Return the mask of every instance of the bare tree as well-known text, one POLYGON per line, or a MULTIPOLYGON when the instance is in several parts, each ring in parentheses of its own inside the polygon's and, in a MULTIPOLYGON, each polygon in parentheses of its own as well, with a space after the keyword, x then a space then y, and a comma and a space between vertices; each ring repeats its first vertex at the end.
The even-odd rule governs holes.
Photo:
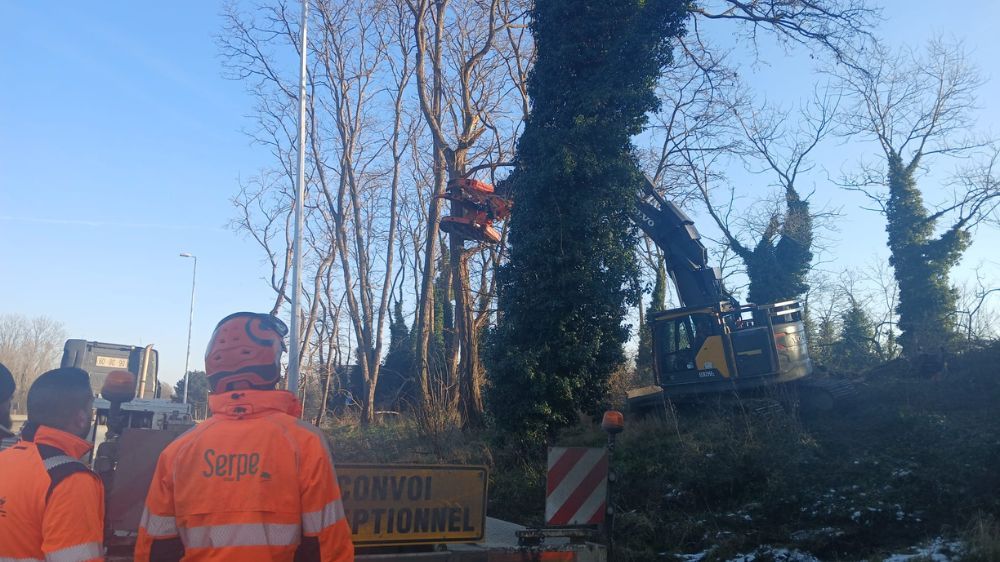
POLYGON ((659 142, 641 153, 646 171, 659 191, 681 207, 690 207, 692 202, 701 200, 699 181, 690 175, 691 161, 711 162, 713 175, 706 179, 713 181, 721 177, 714 163, 744 151, 734 119, 735 109, 747 107, 748 103, 736 71, 728 63, 729 54, 707 43, 702 36, 698 21, 694 20, 690 35, 677 39, 677 62, 664 71, 657 90, 663 109, 653 117, 650 132, 659 142))
MULTIPOLYGON (((307 108, 307 178, 305 266, 313 282, 305 290, 303 358, 309 357, 310 365, 302 366, 310 385, 322 388, 324 405, 340 358, 355 356, 360 377, 353 391, 362 406, 362 422, 372 422, 382 353, 382 338, 396 262, 401 192, 406 188, 404 168, 412 131, 406 109, 408 86, 413 69, 411 41, 402 3, 318 1, 312 11, 307 108), (346 354, 340 351, 341 322, 346 320, 350 340, 346 354)), ((235 77, 245 81, 258 101, 256 139, 272 148, 281 181, 243 190, 235 202, 240 213, 235 225, 259 242, 272 268, 271 286, 277 292, 275 312, 286 299, 290 242, 288 229, 295 136, 293 107, 297 101, 279 52, 293 52, 298 42, 297 15, 289 12, 285 4, 277 2, 244 14, 230 7, 226 32, 220 40, 227 64, 235 77)))
POLYGON ((829 131, 837 101, 826 95, 815 102, 816 113, 806 113, 801 123, 788 123, 775 111, 761 111, 746 86, 738 80, 738 69, 730 63, 730 53, 707 41, 705 31, 726 23, 748 40, 755 53, 761 36, 787 45, 799 45, 840 61, 871 40, 871 28, 879 13, 862 0, 821 0, 793 3, 779 1, 745 2, 722 0, 691 3, 688 33, 676 39, 675 66, 666 70, 659 90, 664 109, 655 117, 654 134, 659 140, 657 148, 646 152, 647 171, 653 176, 660 191, 684 208, 696 200, 706 204, 724 238, 711 250, 721 259, 738 258, 757 281, 751 300, 773 301, 775 291, 762 291, 762 287, 773 287, 786 298, 807 289, 803 277, 810 264, 816 219, 829 218, 829 211, 811 211, 795 180, 810 169, 805 157, 829 131), (780 197, 751 202, 747 211, 733 205, 744 196, 745 190, 731 187, 724 171, 739 161, 755 171, 769 173, 781 189, 780 197), (790 272, 781 284, 765 278, 778 271, 790 272), (774 268, 779 255, 795 267, 774 268), (786 143, 783 135, 798 130, 794 141, 786 143), (722 198, 729 203, 713 201, 722 198))
MULTIPOLYGON (((407 0, 412 19, 416 66, 416 84, 421 111, 431 136, 433 149, 433 194, 429 202, 419 303, 415 331, 417 335, 417 363, 424 398, 431 395, 429 347, 435 302, 432 287, 435 270, 440 200, 448 188, 448 181, 468 177, 483 169, 493 170, 506 163, 496 160, 494 148, 509 145, 516 136, 512 129, 498 127, 502 109, 512 97, 523 106, 523 88, 517 88, 514 94, 502 86, 504 78, 512 74, 523 77, 527 63, 500 55, 500 36, 504 36, 504 46, 518 54, 524 41, 510 30, 521 12, 511 9, 513 3, 496 0, 407 0), (486 161, 478 165, 470 165, 476 161, 486 161)), ((467 250, 462 236, 452 233, 449 237, 449 255, 451 296, 454 300, 454 333, 446 333, 445 345, 447 376, 446 387, 453 390, 451 401, 461 408, 466 423, 479 424, 483 411, 481 386, 484 379, 479 353, 479 329, 483 316, 476 313, 476 298, 471 289, 470 260, 480 249, 467 250)), ((453 202, 452 213, 460 213, 462 208, 453 202)))
POLYGON ((12 373, 17 387, 12 402, 12 407, 15 412, 22 413, 26 412, 26 395, 31 384, 41 373, 58 366, 66 336, 63 325, 59 322, 44 316, 30 318, 16 314, 0 314, 0 363, 4 364, 12 373))
POLYGON ((265 259, 270 268, 269 285, 275 293, 275 299, 270 310, 271 314, 277 315, 287 298, 287 287, 291 268, 292 252, 292 202, 293 197, 276 173, 264 171, 247 181, 241 181, 240 192, 230 200, 239 214, 229 222, 232 229, 245 234, 254 240, 265 253, 265 259))
POLYGON ((997 339, 998 332, 995 326, 996 310, 995 297, 1000 291, 1000 287, 988 281, 980 264, 975 270, 972 278, 966 281, 959 289, 958 305, 956 310, 957 320, 966 342, 972 344, 997 339))
POLYGON ((818 47, 831 53, 839 60, 848 60, 859 42, 872 40, 871 29, 880 12, 864 0, 802 0, 791 2, 784 0, 701 0, 690 4, 689 11, 697 18, 722 21, 727 20, 739 23, 743 32, 756 47, 760 34, 767 34, 781 42, 798 44, 813 48, 818 47))

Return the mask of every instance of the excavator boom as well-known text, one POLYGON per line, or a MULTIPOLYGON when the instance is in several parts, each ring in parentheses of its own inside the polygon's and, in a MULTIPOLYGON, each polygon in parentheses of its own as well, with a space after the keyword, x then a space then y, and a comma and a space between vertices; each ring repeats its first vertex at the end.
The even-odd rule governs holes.
POLYGON ((667 269, 677 291, 681 306, 686 307, 716 306, 725 301, 733 302, 733 298, 723 287, 720 270, 709 265, 707 250, 700 240, 700 236, 692 220, 672 202, 666 200, 656 192, 650 179, 645 177, 643 193, 636 203, 636 211, 633 219, 639 227, 662 250, 667 269))

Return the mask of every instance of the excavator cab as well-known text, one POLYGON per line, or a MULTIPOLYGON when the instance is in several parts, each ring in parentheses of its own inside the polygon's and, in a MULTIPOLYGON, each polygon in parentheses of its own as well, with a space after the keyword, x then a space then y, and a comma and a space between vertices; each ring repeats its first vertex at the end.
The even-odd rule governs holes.
POLYGON ((724 301, 713 307, 694 307, 673 309, 658 313, 649 319, 652 333, 655 384, 629 391, 630 408, 639 411, 657 406, 665 400, 689 401, 701 395, 750 389, 770 384, 788 382, 808 376, 813 369, 807 353, 801 306, 796 300, 766 305, 747 304, 735 307, 724 301))
MULTIPOLYGON (((722 333, 715 316, 708 312, 694 312, 665 318, 653 325, 653 339, 658 351, 655 356, 661 359, 661 368, 656 370, 672 378, 688 375, 696 376, 698 368, 698 356, 710 337, 718 336, 722 333)), ((708 361, 708 369, 713 369, 712 361, 708 361)))
POLYGON ((628 392, 630 408, 637 412, 657 407, 666 399, 683 402, 697 399, 700 395, 745 390, 776 383, 790 382, 808 376, 813 369, 807 352, 801 305, 795 300, 767 305, 746 304, 734 307, 725 300, 714 307, 695 307, 672 309, 658 313, 650 318, 654 363, 654 385, 635 389, 628 392))

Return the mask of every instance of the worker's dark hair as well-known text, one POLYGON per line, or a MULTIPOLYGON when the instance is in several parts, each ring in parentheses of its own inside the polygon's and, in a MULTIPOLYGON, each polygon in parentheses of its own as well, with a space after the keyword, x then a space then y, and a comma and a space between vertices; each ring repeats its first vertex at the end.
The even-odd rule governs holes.
POLYGON ((88 408, 93 396, 88 373, 76 367, 67 367, 48 371, 37 378, 29 389, 27 397, 28 422, 35 427, 44 425, 60 429, 67 427, 75 418, 80 410, 88 408))
POLYGON ((5 402, 11 399, 16 389, 16 385, 13 377, 9 369, 0 362, 0 403, 5 402))

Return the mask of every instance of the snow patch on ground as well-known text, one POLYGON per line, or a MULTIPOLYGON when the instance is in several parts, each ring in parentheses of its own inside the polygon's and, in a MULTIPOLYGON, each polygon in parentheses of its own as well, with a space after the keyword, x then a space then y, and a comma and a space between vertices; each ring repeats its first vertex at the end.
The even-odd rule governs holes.
POLYGON ((922 547, 916 547, 912 549, 915 552, 903 554, 894 554, 884 559, 884 562, 908 562, 915 559, 928 559, 934 562, 953 562, 958 560, 964 549, 963 544, 959 541, 948 541, 939 537, 933 540, 930 544, 922 547))
MULTIPOLYGON (((964 551, 964 545, 959 541, 949 541, 939 537, 926 545, 909 548, 909 552, 892 554, 882 560, 882 562, 913 562, 918 559, 922 562, 926 560, 933 562, 957 562, 964 551)), ((821 562, 819 558, 800 550, 767 546, 762 546, 749 553, 739 554, 725 562, 821 562)), ((681 562, 702 562, 711 554, 713 549, 710 549, 696 553, 675 555, 674 560, 681 562)), ((820 529, 812 532, 826 532, 830 529, 820 529)))
POLYGON ((708 555, 710 551, 706 551, 698 553, 677 555, 676 560, 682 562, 700 562, 708 555))
POLYGON ((757 549, 751 553, 738 555, 726 562, 756 562, 764 560, 778 562, 820 562, 819 559, 807 553, 796 550, 791 550, 783 548, 776 548, 768 546, 764 546, 757 549))
MULTIPOLYGON (((740 554, 735 557, 727 559, 727 562, 820 562, 819 559, 807 553, 792 549, 780 548, 769 546, 762 546, 752 552, 745 554, 740 554)), ((701 562, 713 551, 710 549, 705 551, 697 553, 677 555, 675 559, 680 562, 701 562)))

